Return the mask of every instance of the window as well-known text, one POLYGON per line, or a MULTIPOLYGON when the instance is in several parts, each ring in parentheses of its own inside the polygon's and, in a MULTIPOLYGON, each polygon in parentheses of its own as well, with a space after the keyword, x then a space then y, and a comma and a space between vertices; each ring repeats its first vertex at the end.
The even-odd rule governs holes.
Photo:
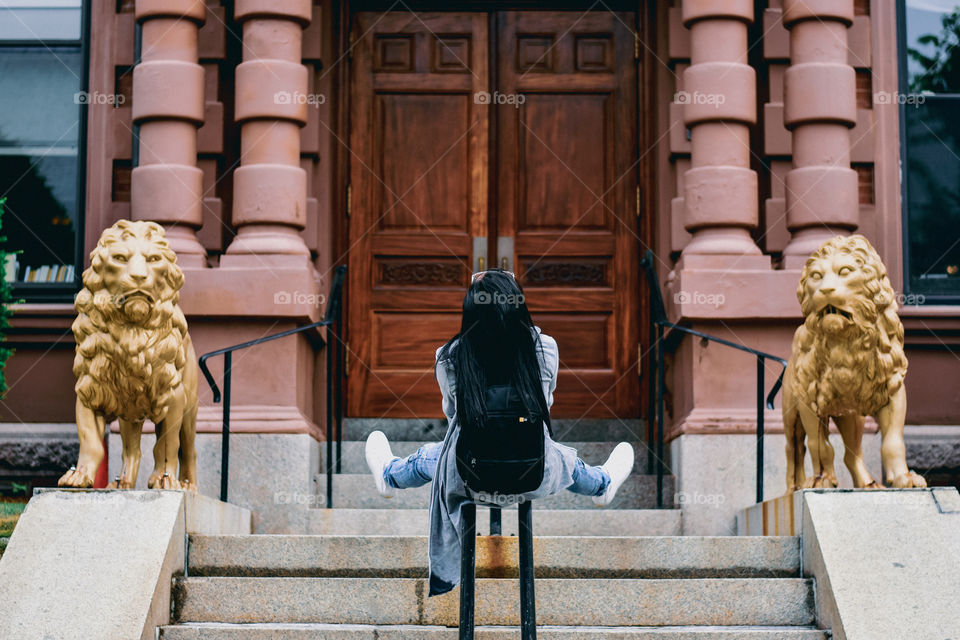
POLYGON ((86 69, 83 36, 85 30, 82 0, 4 0, 0 5, 0 197, 7 197, 2 232, 7 238, 7 250, 20 252, 3 265, 5 276, 25 299, 36 301, 62 299, 72 296, 80 275, 83 201, 83 144, 86 101, 86 69))
POLYGON ((901 0, 899 9, 901 72, 899 102, 901 106, 906 283, 906 290, 927 303, 960 302, 960 0, 901 0))

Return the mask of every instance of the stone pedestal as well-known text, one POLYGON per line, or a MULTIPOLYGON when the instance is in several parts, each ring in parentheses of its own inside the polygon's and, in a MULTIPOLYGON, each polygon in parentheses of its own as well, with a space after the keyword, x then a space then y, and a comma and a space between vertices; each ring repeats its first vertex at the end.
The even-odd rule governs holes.
MULTIPOLYGON (((677 493, 675 502, 682 511, 683 535, 732 535, 740 533, 738 517, 756 501, 756 437, 752 434, 727 433, 714 435, 693 433, 679 436, 670 443, 671 469, 676 478, 677 493)), ((766 435, 764 441, 764 496, 773 499, 784 494, 786 467, 784 434, 780 432, 766 435)), ((864 456, 870 472, 881 478, 880 438, 877 433, 865 433, 863 441, 864 456)), ((842 487, 852 487, 852 482, 842 460, 838 457, 837 476, 842 487)), ((839 433, 832 433, 830 439, 836 450, 842 453, 842 441, 839 433)), ((771 431, 778 425, 769 415, 771 431)), ((809 458, 806 462, 809 475, 811 471, 809 458)), ((699 418, 705 425, 708 420, 699 418)), ((778 535, 791 535, 782 532, 778 535)))
POLYGON ((879 638, 943 639, 960 637, 960 616, 954 599, 960 590, 960 494, 952 488, 880 490, 806 490, 742 510, 739 517, 743 534, 801 535, 803 576, 815 578, 817 627, 831 629, 835 640, 875 640, 879 638))
POLYGON ((32 498, 21 517, 0 563, 0 638, 54 638, 61 640, 105 638, 153 640, 158 625, 169 623, 171 577, 184 571, 185 535, 190 534, 242 534, 251 533, 251 512, 247 509, 183 491, 87 490, 41 490, 32 498))

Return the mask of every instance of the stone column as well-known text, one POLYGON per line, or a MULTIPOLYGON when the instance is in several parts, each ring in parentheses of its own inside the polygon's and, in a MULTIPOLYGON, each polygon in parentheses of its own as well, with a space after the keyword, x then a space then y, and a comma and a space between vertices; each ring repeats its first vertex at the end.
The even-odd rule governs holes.
POLYGON ((798 266, 826 239, 856 229, 858 222, 858 181, 856 172, 850 167, 850 148, 849 129, 856 124, 856 94, 855 71, 848 63, 847 29, 852 25, 854 15, 853 0, 783 0, 783 23, 790 31, 790 65, 785 74, 785 94, 784 119, 786 127, 792 131, 793 168, 786 176, 786 198, 787 226, 793 236, 784 250, 785 267, 798 266))
POLYGON ((756 173, 750 169, 749 125, 756 123, 756 81, 754 69, 747 64, 747 27, 753 20, 754 4, 752 0, 682 0, 682 17, 684 25, 690 29, 691 65, 684 71, 683 82, 684 122, 691 130, 691 168, 684 173, 685 227, 693 235, 683 252, 684 257, 700 254, 742 255, 760 255, 760 251, 750 236, 750 230, 758 225, 758 197, 756 173))
POLYGON ((300 128, 307 123, 307 68, 301 64, 301 46, 303 29, 311 20, 311 0, 236 0, 234 19, 242 23, 243 61, 236 69, 236 121, 241 124, 241 166, 234 172, 233 221, 239 231, 221 261, 222 266, 307 265, 311 254, 300 234, 306 223, 306 173, 300 166, 300 128))
POLYGON ((176 252, 181 266, 206 267, 206 251, 197 239, 196 231, 202 224, 202 170, 196 166, 197 130, 204 120, 204 70, 198 63, 198 28, 204 22, 206 8, 203 0, 136 0, 136 18, 142 25, 141 58, 133 73, 133 122, 139 125, 139 161, 131 176, 131 217, 136 220, 152 220, 164 226, 172 249, 176 252))

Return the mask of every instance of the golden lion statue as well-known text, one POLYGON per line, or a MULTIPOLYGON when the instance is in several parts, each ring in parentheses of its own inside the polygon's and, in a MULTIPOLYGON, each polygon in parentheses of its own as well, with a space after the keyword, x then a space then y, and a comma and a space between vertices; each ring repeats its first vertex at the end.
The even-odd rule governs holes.
POLYGON ((148 482, 150 488, 196 490, 195 426, 197 410, 198 366, 184 316, 177 302, 184 279, 161 226, 152 222, 122 220, 104 231, 91 257, 91 266, 83 272, 83 288, 75 299, 78 316, 72 326, 77 345, 73 371, 76 377, 76 417, 80 446, 78 463, 59 479, 59 486, 90 487, 104 454, 102 444, 106 425, 115 418, 119 420, 122 442, 122 470, 109 488, 135 488, 138 475, 142 426, 145 418, 156 424, 155 469, 148 482))
POLYGON ((906 405, 904 381, 907 365, 903 347, 904 330, 897 314, 898 306, 882 260, 862 235, 846 237, 838 236, 824 243, 805 263, 797 292, 805 321, 796 331, 784 380, 783 418, 786 441, 788 493, 801 488, 836 487, 833 450, 828 439, 828 422, 832 416, 844 442, 844 461, 857 488, 880 488, 864 464, 861 447, 865 415, 876 418, 882 437, 882 459, 888 485, 899 488, 926 486, 925 479, 907 467, 903 434, 906 405), (812 458, 813 478, 804 477, 805 437, 812 458))

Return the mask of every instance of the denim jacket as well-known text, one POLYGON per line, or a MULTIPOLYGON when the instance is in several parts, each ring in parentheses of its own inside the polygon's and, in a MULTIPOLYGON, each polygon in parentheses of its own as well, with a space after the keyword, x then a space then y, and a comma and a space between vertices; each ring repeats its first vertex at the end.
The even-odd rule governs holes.
MULTIPOLYGON (((462 532, 461 508, 465 503, 491 504, 490 497, 474 494, 465 487, 456 467, 456 445, 459 434, 459 427, 456 418, 455 376, 450 362, 436 366, 436 375, 442 394, 442 407, 448 423, 431 489, 429 509, 429 570, 430 574, 429 597, 450 591, 458 584, 460 575, 460 543, 462 532)), ((536 490, 515 496, 499 496, 495 505, 513 504, 558 493, 572 484, 577 458, 576 450, 554 442, 544 423, 545 450, 544 479, 536 490)), ((538 352, 542 378, 543 390, 548 407, 552 406, 559 364, 557 342, 536 327, 539 339, 538 352)))

